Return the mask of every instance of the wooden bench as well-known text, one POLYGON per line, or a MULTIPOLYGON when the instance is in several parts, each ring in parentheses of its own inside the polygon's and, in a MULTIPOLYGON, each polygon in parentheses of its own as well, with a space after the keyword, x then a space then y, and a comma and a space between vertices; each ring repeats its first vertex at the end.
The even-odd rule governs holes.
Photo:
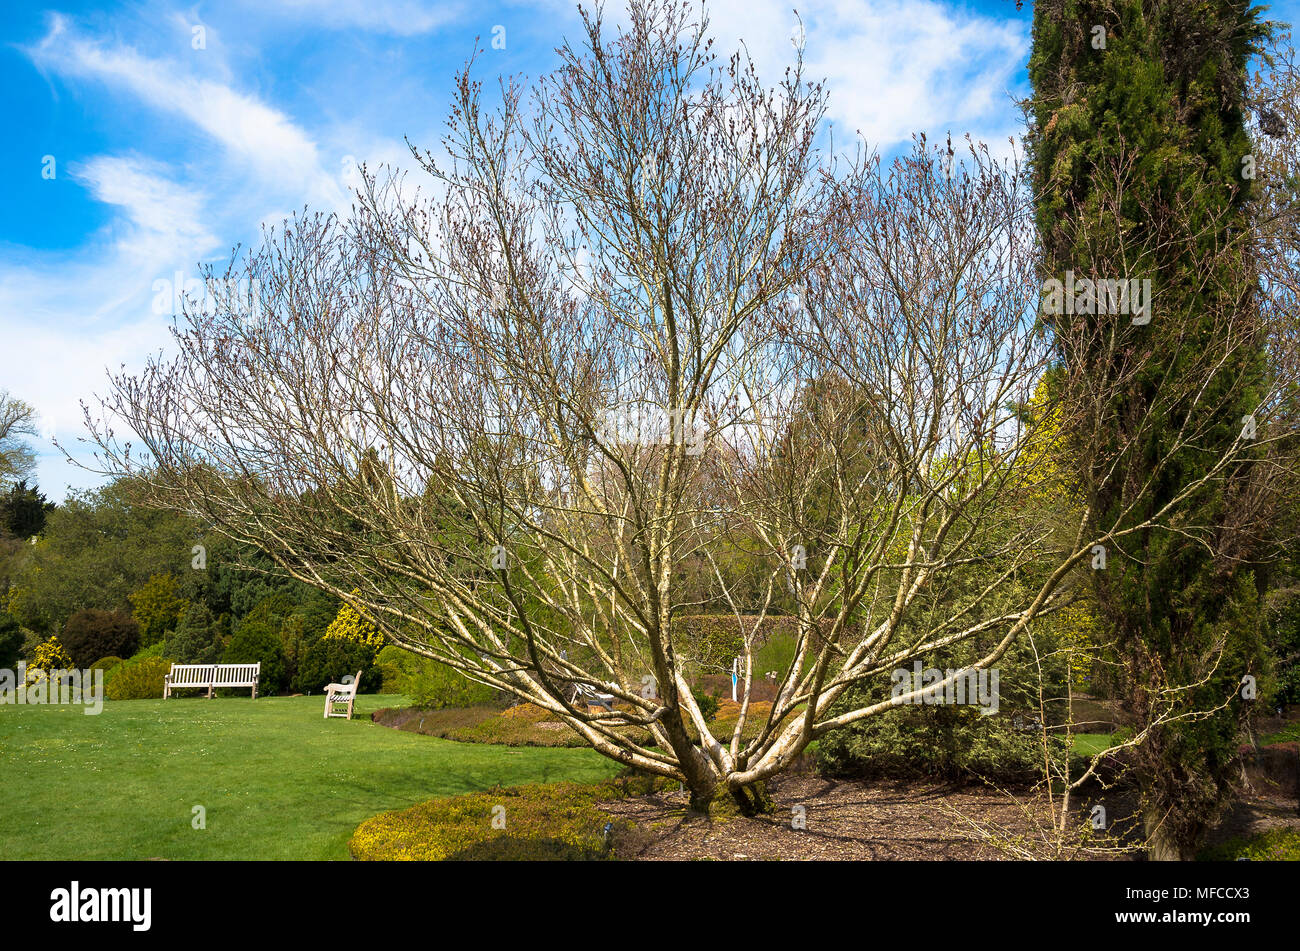
POLYGON ((257 695, 257 688, 260 672, 260 663, 249 664, 172 665, 170 674, 165 675, 163 699, 169 698, 173 690, 180 688, 207 689, 207 698, 212 698, 216 687, 240 688, 251 687, 253 700, 257 695))

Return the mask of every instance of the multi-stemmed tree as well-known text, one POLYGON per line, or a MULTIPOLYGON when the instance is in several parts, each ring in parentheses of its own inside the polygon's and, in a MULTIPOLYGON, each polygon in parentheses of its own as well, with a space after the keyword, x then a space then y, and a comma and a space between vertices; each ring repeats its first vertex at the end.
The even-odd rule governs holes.
POLYGON ((368 176, 351 219, 297 218, 210 286, 255 288, 256 306, 218 293, 177 327, 175 355, 114 379, 104 418, 88 420, 110 471, 143 470, 156 504, 188 511, 234 539, 260 546, 290 574, 358 606, 395 642, 550 710, 607 757, 687 784, 697 807, 728 794, 746 811, 764 806, 763 785, 820 735, 920 697, 919 689, 845 711, 845 691, 958 643, 989 642, 973 668, 993 667, 1016 637, 1073 597, 1068 580, 1113 525, 1060 526, 1015 501, 1043 490, 1043 454, 1021 452, 1035 434, 1021 412, 1051 359, 1050 338, 1034 319, 1040 292, 1029 202, 1017 166, 924 145, 888 169, 865 157, 824 158, 824 89, 806 81, 800 56, 776 89, 763 88, 743 54, 720 63, 688 4, 636 1, 627 28, 608 41, 599 14, 586 16, 586 47, 563 46, 560 67, 527 97, 517 84, 502 84, 499 108, 487 111, 469 66, 458 81, 443 160, 414 151, 432 189, 421 195, 401 175, 368 176), (707 609, 733 615, 741 632, 742 718, 729 735, 714 736, 686 680, 692 637, 682 615, 700 611, 700 586, 681 577, 688 568, 711 575, 707 609), (794 613, 798 641, 769 712, 751 717, 754 634, 778 604, 794 613), (723 563, 740 551, 763 570, 740 581, 723 563), (975 564, 992 569, 981 586, 948 584, 975 564), (603 693, 613 710, 585 702, 603 693))

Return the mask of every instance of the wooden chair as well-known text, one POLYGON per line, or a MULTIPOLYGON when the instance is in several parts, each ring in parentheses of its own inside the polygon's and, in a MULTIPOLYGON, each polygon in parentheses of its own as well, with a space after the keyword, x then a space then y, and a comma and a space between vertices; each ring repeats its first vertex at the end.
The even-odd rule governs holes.
POLYGON ((616 699, 614 695, 602 693, 589 686, 575 682, 572 686, 574 691, 571 702, 576 704, 579 699, 589 706, 595 706, 600 707, 610 712, 614 712, 613 704, 616 699))
POLYGON ((335 717, 342 717, 350 720, 352 716, 354 703, 362 671, 359 670, 350 684, 336 683, 327 684, 324 718, 335 717), (345 705, 345 712, 334 712, 335 705, 345 705))

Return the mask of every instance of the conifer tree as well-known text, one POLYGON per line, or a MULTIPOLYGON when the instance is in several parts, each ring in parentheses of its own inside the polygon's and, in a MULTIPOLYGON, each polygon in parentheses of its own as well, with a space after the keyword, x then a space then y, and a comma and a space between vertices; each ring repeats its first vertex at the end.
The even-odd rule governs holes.
POLYGON ((1189 858, 1228 800, 1241 768, 1236 758, 1242 719, 1249 715, 1250 678, 1260 675, 1259 594, 1251 567, 1255 526, 1248 524, 1253 456, 1244 448, 1261 401, 1266 366, 1247 231, 1252 169, 1245 106, 1247 62, 1269 29, 1246 0, 1038 0, 1034 17, 1030 151, 1046 278, 1151 282, 1145 313, 1114 313, 1092 298, 1045 318, 1057 336, 1060 379, 1079 396, 1068 453, 1093 524, 1140 526, 1196 485, 1177 523, 1143 529, 1114 542, 1103 570, 1091 571, 1119 669, 1118 692, 1139 730, 1149 729, 1135 761, 1150 855, 1162 859, 1189 858))

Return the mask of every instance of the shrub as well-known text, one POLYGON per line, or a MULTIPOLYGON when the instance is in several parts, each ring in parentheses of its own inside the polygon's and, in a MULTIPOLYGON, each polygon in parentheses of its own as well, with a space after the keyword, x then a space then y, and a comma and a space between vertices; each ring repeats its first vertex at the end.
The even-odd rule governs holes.
POLYGON ((106 611, 92 608, 78 611, 67 620, 61 641, 76 667, 87 667, 99 658, 107 656, 130 656, 139 646, 139 625, 128 613, 119 611, 106 611))
POLYGON ((14 670, 22 656, 25 637, 24 631, 16 618, 6 612, 0 612, 0 668, 14 670))
POLYGON ((52 637, 37 645, 28 665, 27 680, 31 682, 44 677, 44 672, 52 670, 66 670, 75 666, 57 637, 52 637), (34 672, 38 670, 42 672, 39 678, 34 672))
POLYGON ((133 664, 145 659, 163 657, 165 653, 163 643, 157 643, 142 649, 124 661, 125 664, 133 664))
POLYGON ((701 714, 706 722, 711 721, 718 711, 719 705, 719 701, 717 697, 707 693, 692 693, 696 703, 700 710, 701 714))
POLYGON ((163 695, 165 676, 169 673, 172 661, 164 658, 151 656, 138 660, 127 662, 118 667, 111 681, 106 684, 105 695, 108 700, 158 699, 163 695))
POLYGON ((168 634, 162 644, 161 651, 181 664, 215 663, 221 655, 225 638, 225 617, 214 619, 209 609, 203 603, 191 603, 174 631, 168 634))
POLYGON ((359 692, 370 693, 376 691, 380 685, 381 675, 378 669, 374 667, 375 650, 364 642, 350 639, 323 637, 308 648, 302 660, 294 685, 295 690, 306 693, 321 692, 328 683, 341 681, 346 676, 355 675, 358 670, 362 671, 359 692))
POLYGON ((490 687, 473 682, 449 666, 390 644, 381 650, 375 659, 375 665, 382 678, 382 692, 403 694, 411 699, 413 706, 422 709, 441 709, 455 707, 467 707, 490 703, 495 699, 497 691, 490 687))
MULTIPOLYGON (((1041 776, 1043 765, 1042 733, 1015 729, 1007 716, 982 716, 970 707, 930 706, 908 706, 832 732, 821 740, 816 758, 823 774, 899 778, 926 778, 956 780, 980 778, 995 782, 1028 783, 1041 776)), ((1049 739, 1054 757, 1060 759, 1068 754, 1067 741, 1059 735, 1049 739)))
POLYGON ((371 649, 372 657, 384 646, 384 636, 370 620, 346 603, 340 607, 337 615, 325 633, 323 639, 345 640, 358 643, 371 649))
POLYGON ((353 857, 363 860, 477 860, 598 859, 607 857, 604 828, 608 822, 620 831, 631 826, 626 820, 613 820, 595 804, 624 794, 614 782, 592 786, 569 783, 523 786, 432 800, 406 810, 385 813, 361 823, 348 843, 353 857), (493 828, 493 818, 503 816, 505 828, 493 828))
POLYGON ((288 684, 286 664, 279 636, 263 621, 245 621, 232 638, 222 656, 222 663, 239 664, 260 663, 258 692, 269 695, 282 692, 288 684))
POLYGON ((113 656, 102 658, 91 665, 91 670, 104 670, 104 682, 106 687, 111 680, 116 668, 120 666, 123 662, 122 658, 113 656))
POLYGON ((153 574, 139 589, 128 596, 133 606, 133 615, 140 627, 140 646, 149 646, 163 640, 167 633, 175 630, 189 607, 189 602, 179 595, 179 584, 175 576, 170 573, 153 574))

